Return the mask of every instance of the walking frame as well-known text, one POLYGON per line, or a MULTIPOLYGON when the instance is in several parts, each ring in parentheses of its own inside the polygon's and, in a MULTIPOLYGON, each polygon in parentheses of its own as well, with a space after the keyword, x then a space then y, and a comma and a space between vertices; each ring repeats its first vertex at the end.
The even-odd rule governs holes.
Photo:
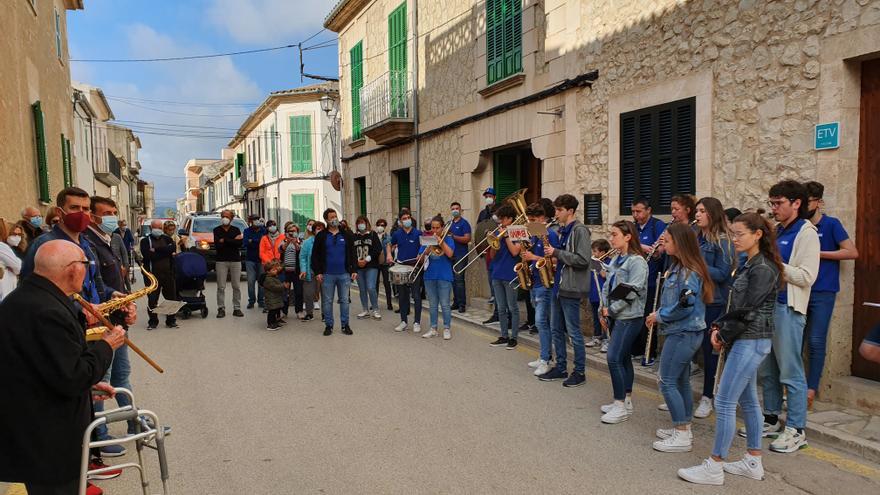
POLYGON ((95 418, 88 426, 83 436, 80 477, 78 495, 86 495, 87 481, 89 475, 100 474, 116 470, 136 469, 139 473, 143 495, 148 495, 149 482, 146 477, 143 450, 146 447, 157 451, 163 495, 170 494, 168 485, 169 475, 165 447, 165 431, 154 412, 143 409, 137 409, 133 394, 130 390, 123 388, 115 388, 115 392, 129 397, 132 404, 108 411, 95 412, 95 418), (114 445, 132 444, 136 446, 138 461, 115 465, 93 470, 89 470, 90 449, 114 445), (91 441, 92 434, 100 425, 123 422, 134 421, 135 425, 135 433, 109 440, 91 441))

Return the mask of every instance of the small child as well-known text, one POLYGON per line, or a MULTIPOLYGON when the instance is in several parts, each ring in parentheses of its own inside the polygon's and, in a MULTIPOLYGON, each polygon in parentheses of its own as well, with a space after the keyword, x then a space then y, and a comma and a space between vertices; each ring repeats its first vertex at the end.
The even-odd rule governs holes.
MULTIPOLYGON (((603 270, 598 270, 594 268, 591 274, 591 284, 589 297, 592 310, 594 333, 593 338, 585 344, 588 347, 600 346, 600 352, 607 352, 608 340, 602 329, 599 318, 600 299, 600 295, 606 279, 606 272, 603 270)), ((599 259, 610 251, 611 247, 609 243, 606 239, 597 239, 591 243, 592 254, 593 258, 599 259)), ((598 263, 593 263, 597 266, 602 266, 598 263)))
POLYGON ((264 264, 264 274, 261 281, 261 285, 264 289, 265 307, 268 311, 267 316, 267 330, 277 330, 281 325, 279 321, 280 312, 284 305, 283 297, 285 288, 278 276, 282 268, 281 262, 274 260, 264 264))

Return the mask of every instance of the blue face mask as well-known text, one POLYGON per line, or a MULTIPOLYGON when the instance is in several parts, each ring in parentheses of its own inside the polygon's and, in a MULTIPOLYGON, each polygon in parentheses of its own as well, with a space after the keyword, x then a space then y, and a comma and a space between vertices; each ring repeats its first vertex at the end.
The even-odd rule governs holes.
POLYGON ((118 227, 118 217, 114 215, 100 217, 102 222, 99 227, 104 233, 110 234, 114 232, 118 227))
POLYGON ((33 226, 38 228, 42 226, 42 224, 43 220, 41 216, 36 216, 31 218, 30 217, 29 223, 33 226))
POLYGON ((401 221, 404 228, 411 228, 413 224, 411 219, 401 221))
POLYGON ((151 234, 152 236, 157 238, 161 236, 165 232, 161 229, 151 229, 151 234))
POLYGON ((461 213, 459 210, 452 210, 451 213, 452 217, 458 218, 461 214, 461 213))

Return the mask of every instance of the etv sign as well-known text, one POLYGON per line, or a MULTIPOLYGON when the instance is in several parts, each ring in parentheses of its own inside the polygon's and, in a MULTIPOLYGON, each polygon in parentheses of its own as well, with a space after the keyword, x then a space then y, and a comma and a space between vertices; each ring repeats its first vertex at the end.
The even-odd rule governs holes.
POLYGON ((839 122, 829 123, 819 124, 815 126, 815 146, 814 144, 815 150, 835 149, 839 147, 840 135, 839 122))

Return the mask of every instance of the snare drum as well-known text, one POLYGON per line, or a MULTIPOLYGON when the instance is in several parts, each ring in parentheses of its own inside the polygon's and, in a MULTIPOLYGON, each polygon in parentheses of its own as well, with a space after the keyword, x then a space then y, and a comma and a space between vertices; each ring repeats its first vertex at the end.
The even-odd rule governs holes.
POLYGON ((391 283, 395 285, 405 285, 409 284, 409 279, 414 269, 414 266, 403 264, 395 264, 389 268, 391 283))

